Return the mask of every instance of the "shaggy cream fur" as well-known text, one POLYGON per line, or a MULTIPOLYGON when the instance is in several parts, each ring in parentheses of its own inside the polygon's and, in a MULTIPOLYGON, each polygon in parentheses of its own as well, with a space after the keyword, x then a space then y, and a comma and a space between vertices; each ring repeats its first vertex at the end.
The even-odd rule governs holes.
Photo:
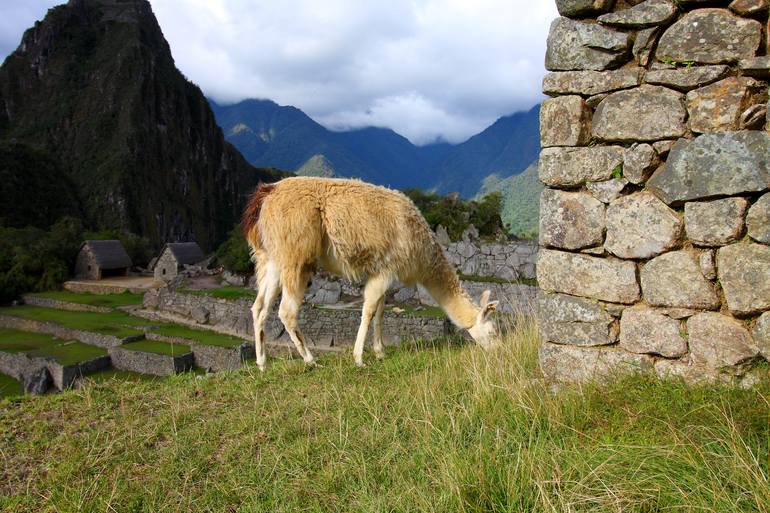
POLYGON ((297 314, 309 279, 318 266, 353 281, 365 282, 362 319, 354 349, 356 365, 362 365, 363 346, 370 322, 374 320, 374 349, 378 359, 383 356, 380 322, 384 305, 384 295, 392 281, 397 278, 407 285, 422 284, 446 312, 454 324, 468 330, 479 344, 486 347, 497 334, 488 316, 496 308, 497 302, 488 302, 489 291, 482 295, 481 308, 475 305, 463 290, 454 270, 445 257, 439 243, 415 205, 402 193, 356 180, 303 177, 292 177, 271 185, 269 189, 256 192, 247 211, 259 219, 243 219, 247 237, 257 269, 258 295, 253 307, 258 366, 263 369, 265 361, 262 330, 270 307, 281 286, 283 293, 278 313, 298 351, 309 364, 313 359, 297 326, 297 314))

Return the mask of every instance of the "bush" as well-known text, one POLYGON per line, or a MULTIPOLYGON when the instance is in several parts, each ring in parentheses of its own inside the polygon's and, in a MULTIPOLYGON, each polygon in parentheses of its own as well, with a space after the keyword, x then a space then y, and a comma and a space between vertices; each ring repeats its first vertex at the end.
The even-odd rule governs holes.
POLYGON ((496 237, 505 232, 500 215, 502 204, 502 195, 498 192, 490 193, 479 201, 462 201, 457 194, 451 194, 442 197, 435 193, 422 191, 418 189, 408 189, 403 191, 415 204, 424 216, 431 229, 435 230, 438 225, 442 225, 447 228, 448 235, 452 241, 460 240, 464 231, 472 224, 478 229, 480 235, 486 237, 496 237))
POLYGON ((7 303, 27 292, 57 289, 68 279, 75 262, 80 247, 84 239, 107 239, 118 238, 123 244, 135 264, 146 265, 154 251, 147 239, 130 233, 108 232, 85 232, 82 220, 71 217, 63 217, 46 230, 30 226, 22 228, 15 228, 0 225, 0 303, 7 303))
POLYGON ((233 273, 244 275, 248 275, 254 273, 254 265, 251 259, 248 243, 246 241, 240 224, 237 224, 230 232, 227 240, 218 247, 215 253, 216 261, 218 265, 222 265, 225 269, 233 273))

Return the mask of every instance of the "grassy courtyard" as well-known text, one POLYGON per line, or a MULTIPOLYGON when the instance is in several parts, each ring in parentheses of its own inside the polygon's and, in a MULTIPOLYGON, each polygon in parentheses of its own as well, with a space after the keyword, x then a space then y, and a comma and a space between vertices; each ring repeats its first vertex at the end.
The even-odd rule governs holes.
POLYGON ((143 334, 142 328, 151 326, 152 322, 136 317, 131 316, 121 311, 114 311, 105 313, 97 312, 86 312, 62 310, 32 306, 17 306, 19 307, 0 308, 0 315, 5 315, 28 319, 55 323, 71 329, 89 331, 106 335, 110 335, 121 338, 143 334))
POLYGON ((38 333, 33 333, 16 330, 0 328, 0 351, 13 353, 24 352, 31 356, 45 357, 52 358, 62 365, 72 365, 108 354, 105 349, 85 344, 75 341, 68 341, 56 338, 50 335, 38 333))
POLYGON ((164 324, 152 330, 155 333, 169 337, 177 337, 191 340, 203 345, 208 345, 232 348, 240 346, 244 343, 243 339, 210 331, 199 330, 180 325, 168 324, 164 324))
POLYGON ((65 290, 59 291, 50 291, 30 294, 30 295, 59 301, 103 307, 114 308, 121 306, 142 305, 143 294, 136 294, 128 292, 117 294, 104 294, 82 293, 73 292, 65 290))
POLYGON ((770 384, 749 391, 704 385, 694 387, 644 376, 626 378, 609 385, 552 391, 540 378, 536 360, 537 334, 532 323, 523 322, 500 349, 487 353, 474 346, 418 345, 388 350, 388 359, 355 369, 350 353, 323 356, 320 368, 307 368, 298 360, 271 360, 264 375, 251 366, 237 371, 204 376, 185 374, 148 382, 101 382, 53 396, 0 402, 1 509, 9 511, 298 511, 557 512, 768 511, 770 507, 770 384))

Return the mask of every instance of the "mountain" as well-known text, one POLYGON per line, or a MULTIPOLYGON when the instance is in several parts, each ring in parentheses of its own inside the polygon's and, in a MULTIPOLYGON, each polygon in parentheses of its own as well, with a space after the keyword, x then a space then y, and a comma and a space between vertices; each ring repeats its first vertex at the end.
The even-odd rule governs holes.
POLYGON ((202 92, 176 69, 170 50, 147 0, 73 0, 49 10, 44 20, 26 31, 17 50, 7 57, 0 70, 0 146, 7 149, 4 158, 21 166, 19 173, 40 174, 0 189, 0 203, 24 201, 41 203, 36 190, 27 187, 49 180, 62 185, 72 209, 57 207, 53 210, 79 212, 94 229, 119 228, 146 236, 156 245, 173 240, 196 240, 206 249, 212 249, 237 222, 246 196, 258 181, 272 181, 283 176, 277 171, 255 169, 226 141, 202 92), (33 169, 35 162, 45 162, 44 169, 33 169))
POLYGON ((508 176, 522 172, 533 162, 537 160, 540 152, 539 117, 539 105, 526 112, 522 112, 500 118, 488 128, 455 147, 440 163, 439 167, 434 173, 437 191, 441 193, 459 192, 462 197, 470 197, 477 193, 486 177, 493 174, 508 176))
POLYGON ((507 226, 509 233, 521 238, 537 238, 539 219, 539 203, 540 195, 544 187, 538 177, 538 162, 534 161, 524 172, 517 175, 502 178, 497 175, 491 175, 486 177, 478 194, 477 198, 496 191, 501 193, 503 202, 501 213, 503 224, 507 226))
POLYGON ((223 107, 210 99, 214 113, 228 140, 236 146, 253 165, 278 167, 304 174, 317 167, 323 156, 324 172, 343 177, 355 176, 368 181, 396 188, 434 189, 441 193, 458 192, 464 197, 471 197, 478 192, 484 179, 490 175, 508 176, 521 172, 539 156, 539 105, 529 111, 502 117, 484 131, 457 145, 441 143, 417 147, 404 137, 389 129, 371 127, 341 132, 330 131, 295 107, 278 105, 272 101, 251 99, 223 107))
POLYGON ((298 171, 311 160, 322 155, 335 176, 354 177, 396 188, 420 187, 425 183, 427 170, 434 153, 421 151, 406 139, 389 129, 371 127, 347 132, 335 132, 327 129, 295 107, 278 105, 270 100, 260 100, 248 99, 232 105, 223 106, 209 100, 218 122, 224 131, 226 138, 241 151, 246 159, 254 165, 298 171))

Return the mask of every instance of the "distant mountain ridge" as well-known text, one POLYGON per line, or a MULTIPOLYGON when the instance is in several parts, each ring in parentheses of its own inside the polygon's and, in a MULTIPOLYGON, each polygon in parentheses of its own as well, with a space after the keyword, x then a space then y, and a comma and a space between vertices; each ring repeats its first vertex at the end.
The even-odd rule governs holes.
POLYGON ((396 188, 417 188, 445 193, 458 192, 464 197, 471 197, 479 191, 486 177, 493 174, 506 177, 523 172, 539 155, 539 105, 528 111, 502 117, 482 132, 459 144, 440 143, 417 147, 404 137, 389 129, 371 127, 341 132, 328 130, 295 107, 278 105, 270 100, 246 100, 230 105, 220 105, 210 99, 212 109, 228 141, 238 148, 252 165, 263 167, 275 167, 300 173, 319 175, 319 165, 323 164, 323 176, 358 177, 368 181, 396 188))

